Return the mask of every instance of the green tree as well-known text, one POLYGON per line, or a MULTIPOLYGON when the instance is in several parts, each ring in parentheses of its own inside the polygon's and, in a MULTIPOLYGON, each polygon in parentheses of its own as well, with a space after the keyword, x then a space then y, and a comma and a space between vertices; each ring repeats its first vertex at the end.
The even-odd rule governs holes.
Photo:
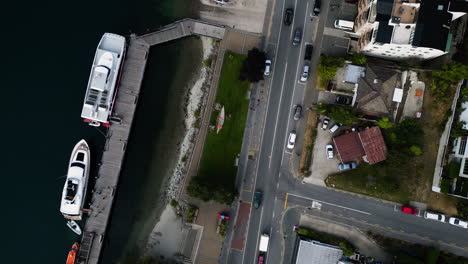
POLYGON ((335 122, 343 124, 348 125, 352 124, 356 119, 356 114, 352 108, 348 106, 337 105, 333 104, 322 104, 317 106, 318 110, 318 111, 322 114, 327 116, 334 120, 335 122))
POLYGON ((354 247, 348 242, 342 241, 340 242, 339 243, 339 247, 343 250, 343 254, 346 256, 350 256, 354 254, 355 250, 354 247))
POLYGON ((253 48, 253 49, 248 51, 248 57, 244 61, 242 66, 240 70, 240 74, 239 79, 242 80, 246 80, 252 83, 255 83, 263 79, 263 75, 265 66, 265 62, 267 58, 266 53, 261 51, 257 48, 253 48))
POLYGON ((389 118, 383 117, 385 118, 383 118, 376 122, 376 123, 379 127, 383 129, 387 129, 393 127, 394 124, 393 123, 389 118))
POLYGON ((353 52, 350 57, 350 61, 351 60, 353 64, 360 65, 365 65, 367 62, 367 57, 362 53, 353 52))
POLYGON ((423 151, 422 150, 419 146, 415 145, 412 145, 410 148, 411 153, 415 156, 418 156, 422 155, 423 151))
MULTIPOLYGON (((443 66, 441 71, 436 71, 432 72, 431 90, 438 99, 444 100, 448 100, 451 98, 447 98, 451 87, 458 82, 463 79, 468 79, 468 65, 456 62, 452 62, 454 63, 446 64, 443 66)), ((465 97, 468 92, 466 91, 462 91, 462 96, 465 97)))
POLYGON ((317 71, 317 75, 321 78, 321 86, 324 87, 329 81, 333 79, 336 74, 338 67, 341 67, 344 63, 344 59, 340 57, 335 57, 323 55, 321 55, 317 71))

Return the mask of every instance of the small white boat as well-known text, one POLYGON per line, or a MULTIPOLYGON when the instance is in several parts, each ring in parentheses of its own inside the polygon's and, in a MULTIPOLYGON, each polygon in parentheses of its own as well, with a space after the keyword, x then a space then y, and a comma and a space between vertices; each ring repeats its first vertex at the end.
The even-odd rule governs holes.
POLYGON ((222 128, 224 123, 225 117, 225 113, 224 106, 223 106, 217 118, 217 135, 222 128))
POLYGON ((74 232, 78 235, 81 235, 82 233, 82 231, 79 225, 73 220, 69 220, 68 222, 67 220, 67 226, 74 232))

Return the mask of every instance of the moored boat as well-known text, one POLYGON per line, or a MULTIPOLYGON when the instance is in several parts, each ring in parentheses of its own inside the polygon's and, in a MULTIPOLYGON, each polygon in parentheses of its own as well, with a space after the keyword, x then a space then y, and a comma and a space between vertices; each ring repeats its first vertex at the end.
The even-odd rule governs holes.
POLYGON ((68 222, 67 220, 67 226, 74 232, 78 235, 81 235, 82 233, 82 231, 79 225, 73 220, 69 220, 68 222))
POLYGON ((93 126, 98 126, 102 125, 107 127, 110 126, 109 120, 111 116, 120 79, 121 66, 125 55, 126 41, 124 37, 119 35, 109 33, 105 33, 99 43, 95 54, 82 110, 81 117, 88 123, 93 126))
POLYGON ((66 264, 75 264, 76 260, 76 257, 79 249, 79 245, 78 242, 75 242, 72 246, 72 247, 69 252, 67 258, 66 264))
POLYGON ((88 144, 85 140, 82 140, 76 144, 72 152, 68 168, 67 176, 62 193, 60 210, 66 219, 81 220, 82 216, 82 209, 86 196, 90 164, 90 152, 88 144))

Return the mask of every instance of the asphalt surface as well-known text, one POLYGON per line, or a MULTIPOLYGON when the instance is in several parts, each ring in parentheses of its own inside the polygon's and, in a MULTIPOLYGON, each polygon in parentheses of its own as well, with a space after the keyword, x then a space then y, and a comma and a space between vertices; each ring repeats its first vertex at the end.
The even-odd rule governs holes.
MULTIPOLYGON (((303 184, 292 175, 293 157, 301 152, 301 146, 304 120, 294 121, 292 117, 294 105, 298 104, 307 105, 317 100, 317 91, 310 88, 314 86, 313 77, 305 84, 298 82, 304 62, 305 43, 312 43, 314 47, 311 73, 315 72, 321 50, 327 47, 321 47, 325 21, 316 17, 311 20, 310 14, 313 7, 313 1, 301 0, 278 0, 271 6, 271 24, 265 46, 269 57, 272 61, 272 74, 263 82, 256 87, 256 95, 263 100, 258 106, 254 104, 256 111, 264 111, 264 120, 256 119, 249 114, 248 134, 243 138, 251 141, 250 147, 244 142, 243 151, 252 151, 254 147, 255 158, 247 162, 240 172, 242 179, 240 198, 244 201, 252 201, 252 191, 257 190, 263 191, 263 201, 259 209, 252 209, 247 229, 245 245, 242 250, 230 249, 227 254, 225 263, 257 263, 259 238, 262 233, 268 233, 271 238, 266 260, 267 263, 290 263, 292 246, 287 238, 289 230, 294 220, 282 221, 287 207, 294 207, 302 213, 306 213, 339 223, 346 224, 373 231, 404 240, 430 245, 459 255, 468 256, 468 230, 454 227, 449 224, 426 220, 422 217, 402 214, 398 209, 398 205, 377 199, 348 193, 313 185, 303 184), (291 130, 296 130, 298 143, 292 153, 286 153, 287 138, 291 130), (294 19, 291 26, 285 26, 282 21, 285 8, 294 8, 294 19), (301 45, 293 47, 292 40, 295 28, 302 28, 303 34, 301 45), (311 208, 314 200, 320 209, 311 208), (259 91, 265 91, 266 98, 262 98, 259 91)), ((320 17, 327 17, 329 2, 323 0, 320 17)), ((231 232, 236 232, 235 226, 231 232)))

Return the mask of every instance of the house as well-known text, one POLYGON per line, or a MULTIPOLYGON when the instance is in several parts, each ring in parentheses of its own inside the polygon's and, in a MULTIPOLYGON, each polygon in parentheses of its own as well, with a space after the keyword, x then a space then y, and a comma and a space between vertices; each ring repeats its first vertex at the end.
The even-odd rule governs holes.
POLYGON ((296 244, 295 261, 292 263, 301 264, 337 264, 343 256, 343 251, 339 247, 327 244, 312 240, 300 238, 297 246, 296 244))
POLYGON ((338 153, 338 157, 342 163, 347 163, 355 160, 361 158, 366 162, 370 164, 374 164, 386 159, 387 155, 387 149, 380 128, 376 126, 377 127, 372 127, 359 132, 353 132, 333 138, 334 144, 338 153))
POLYGON ((458 19, 466 13, 461 12, 449 11, 450 5, 450 0, 363 0, 358 2, 358 11, 355 20, 354 32, 349 34, 354 51, 363 53, 370 56, 393 60, 403 60, 414 58, 425 60, 435 58, 449 52, 451 48, 453 36, 451 32, 452 21, 458 19))
POLYGON ((401 79, 402 75, 400 72, 389 69, 376 66, 368 66, 365 71, 365 75, 359 79, 358 85, 356 91, 356 96, 354 107, 367 115, 379 117, 391 117, 395 108, 395 104, 400 100, 401 101, 402 90, 400 89, 401 85, 401 79), (399 98, 395 98, 396 95, 399 98))

